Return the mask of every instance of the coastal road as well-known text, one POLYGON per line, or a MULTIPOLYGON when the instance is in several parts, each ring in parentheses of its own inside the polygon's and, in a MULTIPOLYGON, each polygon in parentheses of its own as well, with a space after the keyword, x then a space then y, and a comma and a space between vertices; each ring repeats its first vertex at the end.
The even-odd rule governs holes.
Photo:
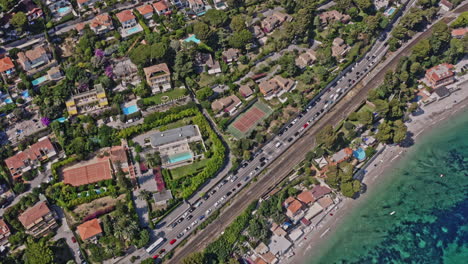
MULTIPOLYGON (((182 259, 191 253, 201 250, 210 242, 220 235, 220 234, 229 224, 237 216, 253 201, 259 198, 290 174, 292 168, 304 159, 306 153, 312 149, 315 144, 315 135, 327 125, 336 125, 346 116, 355 110, 367 97, 368 92, 383 82, 386 72, 395 68, 398 63, 400 57, 409 55, 413 46, 420 40, 429 37, 432 31, 432 26, 427 31, 421 34, 398 51, 378 69, 370 74, 344 97, 336 106, 319 121, 315 124, 300 138, 278 159, 269 167, 264 175, 259 177, 258 181, 240 195, 242 197, 233 201, 230 206, 223 211, 220 217, 190 240, 182 247, 176 251, 174 256, 168 263, 180 263, 182 259)), ((466 9, 467 4, 463 4, 457 11, 466 9)))

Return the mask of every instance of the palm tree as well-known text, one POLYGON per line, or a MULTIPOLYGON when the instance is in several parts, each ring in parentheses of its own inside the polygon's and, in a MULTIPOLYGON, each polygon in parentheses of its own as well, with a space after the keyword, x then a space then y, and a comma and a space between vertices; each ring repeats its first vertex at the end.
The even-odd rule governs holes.
POLYGON ((152 195, 153 194, 149 191, 144 189, 142 190, 141 190, 138 196, 138 198, 142 200, 146 200, 146 201, 151 199, 152 195))

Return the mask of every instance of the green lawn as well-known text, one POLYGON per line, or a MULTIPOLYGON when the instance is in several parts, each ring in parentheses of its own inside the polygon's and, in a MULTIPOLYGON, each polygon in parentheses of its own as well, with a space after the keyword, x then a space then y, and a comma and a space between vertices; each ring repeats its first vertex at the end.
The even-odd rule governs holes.
POLYGON ((189 165, 184 166, 173 169, 170 170, 171 175, 173 180, 176 180, 180 178, 185 177, 188 175, 194 174, 199 170, 205 167, 207 162, 210 160, 208 159, 202 159, 204 160, 197 161, 189 165))
POLYGON ((200 76, 200 81, 198 82, 199 86, 203 88, 204 87, 213 85, 215 82, 217 77, 214 75, 210 75, 206 73, 202 73, 200 76))
POLYGON ((143 99, 143 103, 146 105, 156 105, 184 96, 188 93, 186 89, 182 89, 178 88, 180 89, 174 89, 164 93, 159 93, 150 97, 146 98, 143 99), (163 95, 168 97, 168 99, 163 102, 162 99, 163 95))

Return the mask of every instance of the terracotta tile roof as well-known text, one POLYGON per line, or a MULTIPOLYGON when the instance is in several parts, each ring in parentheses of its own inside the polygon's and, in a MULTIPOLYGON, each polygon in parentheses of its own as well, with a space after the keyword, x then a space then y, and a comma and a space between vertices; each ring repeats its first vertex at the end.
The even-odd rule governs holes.
POLYGON ((0 219, 0 236, 2 236, 10 232, 10 229, 9 228, 3 219, 0 219))
POLYGON ((26 229, 29 227, 33 224, 40 220, 45 216, 50 213, 50 210, 45 201, 42 201, 37 203, 37 204, 23 212, 18 218, 18 219, 26 229))
POLYGON ((126 151, 124 147, 122 146, 114 146, 110 148, 110 158, 113 164, 114 163, 119 162, 123 164, 128 163, 128 160, 126 151))
POLYGON ((286 206, 290 206, 288 205, 291 204, 295 199, 295 198, 291 196, 289 197, 283 202, 283 206, 288 207, 286 206))
POLYGON ((160 12, 164 10, 168 9, 168 5, 164 2, 166 1, 159 1, 155 3, 153 3, 153 7, 160 12))
POLYGON ((98 182, 104 180, 112 179, 112 173, 110 165, 110 159, 109 158, 99 161, 94 160, 85 164, 80 164, 63 170, 63 176, 65 184, 69 184, 73 186, 79 186, 92 183, 98 182))
POLYGON ((160 72, 165 73, 161 75, 170 75, 170 71, 166 63, 162 63, 160 64, 154 65, 143 69, 147 79, 151 78, 152 73, 156 73, 160 72))
POLYGON ((454 72, 451 70, 455 67, 453 65, 446 63, 442 63, 427 70, 426 72, 426 76, 428 76, 436 82, 446 78, 450 77, 454 75, 454 72))
POLYGON ((138 12, 142 15, 146 15, 150 13, 154 13, 152 12, 154 11, 152 5, 147 4, 147 5, 140 6, 136 8, 138 12))
POLYGON ((116 14, 116 15, 118 19, 121 23, 134 19, 135 19, 135 17, 132 12, 131 10, 125 10, 116 14))
POLYGON ((331 193, 331 191, 328 187, 324 186, 317 185, 319 186, 314 186, 311 191, 310 191, 315 200, 317 200, 321 198, 325 195, 331 193))
POLYGON ((34 48, 25 52, 20 52, 16 55, 18 56, 18 60, 21 63, 28 61, 28 60, 31 61, 35 60, 39 58, 43 55, 46 54, 46 51, 44 47, 42 46, 38 46, 34 48))
POLYGON ((102 233, 103 232, 98 219, 95 218, 86 222, 85 222, 77 227, 77 230, 82 240, 86 240, 95 236, 102 233))
POLYGON ((80 32, 84 29, 86 24, 84 23, 80 23, 76 25, 75 28, 78 32, 80 32))
POLYGON ((247 85, 243 85, 239 87, 239 92, 243 95, 241 96, 248 97, 253 94, 253 90, 247 85))
POLYGON ((263 260, 263 259, 259 257, 259 259, 258 257, 255 261, 255 264, 269 264, 263 260))
POLYGON ((0 59, 0 72, 4 72, 6 71, 14 68, 14 65, 12 61, 9 57, 5 57, 0 59))
POLYGON ((83 4, 88 2, 89 1, 91 0, 77 0, 78 5, 79 4, 83 4))
POLYGON ((5 163, 12 174, 14 174, 19 168, 23 167, 27 167, 28 161, 35 161, 48 154, 49 153, 55 152, 54 145, 53 147, 52 143, 49 138, 44 138, 39 141, 23 151, 18 153, 11 157, 5 159, 5 163))
POLYGON ((309 190, 305 190, 307 191, 304 191, 297 196, 297 199, 302 202, 306 204, 308 204, 315 201, 314 197, 313 196, 311 191, 309 190))
POLYGON ((97 16, 91 21, 90 26, 92 28, 96 28, 100 26, 108 27, 112 26, 112 21, 110 17, 107 13, 105 13, 97 16))
POLYGON ((213 101, 211 106, 214 111, 218 112, 224 109, 225 110, 229 111, 229 109, 235 106, 241 102, 239 98, 237 96, 233 95, 226 97, 213 101))
POLYGON ((464 28, 453 29, 451 33, 452 37, 463 37, 467 32, 468 34, 468 27, 464 28))
POLYGON ((302 209, 302 205, 303 206, 301 202, 297 200, 294 200, 287 208, 288 211, 293 215, 298 212, 298 211, 302 209))
POLYGON ((440 3, 440 5, 443 5, 449 8, 450 9, 454 8, 453 7, 453 4, 447 0, 441 0, 440 3))

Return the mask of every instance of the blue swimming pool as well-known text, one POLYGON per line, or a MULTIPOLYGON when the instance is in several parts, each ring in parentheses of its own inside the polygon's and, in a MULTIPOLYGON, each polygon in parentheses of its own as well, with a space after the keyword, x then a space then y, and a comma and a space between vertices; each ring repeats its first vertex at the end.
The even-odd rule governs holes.
POLYGON ((7 100, 6 98, 4 102, 8 104, 14 103, 13 102, 11 98, 7 98, 7 100))
POLYGON ((196 39, 196 35, 191 35, 191 36, 185 39, 184 42, 193 42, 197 44, 201 43, 201 42, 197 37, 196 39))
POLYGON ((353 156, 359 160, 360 161, 364 160, 366 158, 366 154, 364 150, 365 149, 359 148, 357 150, 353 151, 353 156))
POLYGON ((46 75, 41 77, 40 77, 32 81, 32 83, 35 87, 36 86, 46 81, 47 81, 47 77, 46 75))
POLYGON ((384 13, 387 13, 388 16, 391 16, 396 10, 396 8, 395 7, 391 7, 384 13))
POLYGON ((70 7, 62 7, 57 10, 60 14, 67 13, 70 9, 70 7))
POLYGON ((23 91, 22 93, 22 97, 27 98, 31 97, 29 95, 29 91, 25 90, 27 91, 23 91))
POLYGON ((189 152, 185 152, 187 153, 183 153, 171 156, 168 157, 168 163, 175 163, 192 159, 192 154, 189 152))
POLYGON ((122 108, 124 115, 129 115, 139 111, 138 107, 135 105, 131 105, 133 106, 124 107, 122 108))
POLYGON ((61 118, 59 118, 55 120, 61 123, 63 123, 68 119, 64 117, 59 117, 61 118))
POLYGON ((132 34, 137 32, 141 29, 137 26, 134 27, 127 30, 128 35, 129 34, 132 34))

